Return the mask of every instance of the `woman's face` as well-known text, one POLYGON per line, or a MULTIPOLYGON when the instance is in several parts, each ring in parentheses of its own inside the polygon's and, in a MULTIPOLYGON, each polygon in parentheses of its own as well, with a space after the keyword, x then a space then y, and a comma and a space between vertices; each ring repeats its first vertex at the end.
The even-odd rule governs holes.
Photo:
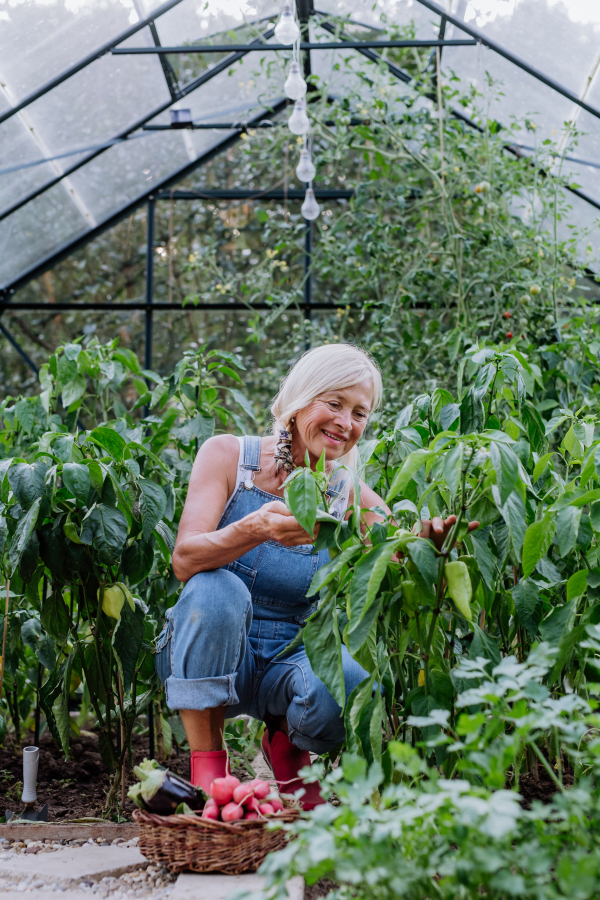
POLYGON ((297 462, 303 462, 305 450, 309 451, 312 463, 316 462, 325 450, 326 460, 333 461, 348 453, 355 445, 365 429, 372 402, 373 387, 370 380, 350 387, 327 392, 321 395, 296 414, 292 442, 292 451, 297 462))

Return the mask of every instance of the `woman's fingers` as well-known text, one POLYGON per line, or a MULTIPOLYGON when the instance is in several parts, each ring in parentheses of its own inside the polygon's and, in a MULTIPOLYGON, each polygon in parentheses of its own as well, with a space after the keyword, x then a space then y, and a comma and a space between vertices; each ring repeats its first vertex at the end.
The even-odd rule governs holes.
MULTIPOLYGON (((443 534, 445 525, 444 520, 440 517, 434 517, 431 522, 431 526, 434 533, 439 534, 443 534)), ((446 520, 447 525, 449 520, 446 520)))
POLYGON ((479 521, 470 521, 468 525, 468 532, 470 532, 476 530, 480 525, 479 521))

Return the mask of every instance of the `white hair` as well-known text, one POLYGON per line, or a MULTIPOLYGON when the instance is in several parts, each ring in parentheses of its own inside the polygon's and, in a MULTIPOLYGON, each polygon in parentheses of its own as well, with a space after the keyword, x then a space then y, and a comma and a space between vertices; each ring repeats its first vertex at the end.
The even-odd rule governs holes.
MULTIPOLYGON (((280 389, 271 407, 274 423, 273 429, 275 434, 282 428, 289 430, 291 420, 299 411, 307 406, 324 393, 347 388, 370 380, 372 387, 371 412, 380 405, 382 394, 382 381, 379 367, 369 354, 353 344, 347 343, 325 344, 308 351, 296 362, 282 382, 280 389)), ((356 469, 358 461, 358 451, 356 447, 340 458, 337 463, 356 469)))

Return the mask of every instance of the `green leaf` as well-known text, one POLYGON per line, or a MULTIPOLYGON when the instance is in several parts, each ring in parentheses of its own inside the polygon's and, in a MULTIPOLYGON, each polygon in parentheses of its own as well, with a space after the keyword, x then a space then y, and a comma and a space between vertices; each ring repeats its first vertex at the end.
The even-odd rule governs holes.
POLYGON ((142 540, 136 540, 132 545, 125 550, 122 562, 123 572, 133 586, 146 578, 151 571, 154 559, 154 553, 151 544, 142 540))
POLYGON ((547 552, 552 542, 555 529, 555 521, 553 516, 547 514, 543 520, 531 524, 527 529, 524 540, 522 561, 524 577, 529 577, 535 569, 538 562, 547 552))
POLYGON ((62 675, 59 692, 52 705, 52 711, 58 733, 65 757, 68 758, 69 753, 71 722, 68 706, 70 687, 71 673, 76 651, 74 649, 69 655, 66 660, 63 667, 61 667, 62 675))
POLYGON ((490 453, 502 504, 504 504, 513 490, 517 482, 519 473, 519 462, 517 456, 511 448, 503 443, 492 441, 490 445, 490 453))
POLYGON ((522 405, 521 411, 523 424, 526 426, 530 444, 533 450, 538 454, 543 452, 547 445, 545 434, 545 424, 535 406, 527 399, 522 405))
POLYGON ((138 657, 141 650, 144 636, 144 621, 130 608, 129 603, 124 602, 112 638, 112 646, 122 680, 125 694, 129 693, 132 683, 138 657))
POLYGON ((386 499, 387 505, 399 494, 403 492, 409 483, 425 462, 433 455, 431 451, 424 449, 417 449, 409 454, 404 461, 403 465, 396 473, 386 499))
POLYGON ((342 647, 337 618, 337 610, 334 597, 330 596, 307 621, 304 631, 305 649, 314 674, 324 683, 334 699, 343 710, 345 704, 345 688, 342 658, 342 647))
POLYGON ((64 484, 74 497, 82 504, 86 504, 91 484, 90 471, 86 465, 77 463, 64 463, 62 471, 62 476, 64 484))
POLYGON ((47 633, 58 642, 62 644, 67 638, 71 625, 69 613, 60 591, 55 590, 47 597, 43 601, 40 619, 42 626, 47 633))
POLYGON ((56 662, 56 653, 54 642, 46 635, 42 633, 42 628, 39 620, 35 618, 30 618, 24 622, 21 628, 21 637, 23 641, 28 647, 34 651, 38 659, 47 669, 52 670, 56 662))
POLYGON ((32 431, 35 420, 35 399, 33 403, 31 398, 26 398, 16 403, 14 408, 16 417, 26 434, 30 435, 32 431))
POLYGON ((567 601, 578 599, 586 593, 588 584, 587 575, 589 570, 585 569, 574 573, 570 577, 567 582, 566 593, 567 601))
POLYGON ((572 630, 573 625, 575 618, 577 601, 573 600, 562 606, 554 608, 552 612, 540 625, 539 630, 543 640, 554 646, 558 646, 562 636, 572 630))
POLYGON ((329 561, 326 565, 321 567, 316 571, 310 586, 307 596, 311 597, 317 594, 327 583, 333 579, 338 572, 354 558, 357 554, 362 552, 362 545, 356 544, 346 548, 334 558, 329 561))
POLYGON ((480 432, 483 428, 484 414, 484 410, 481 401, 476 395, 472 387, 467 390, 462 400, 460 406, 460 430, 463 435, 480 432))
POLYGON ((66 410, 74 403, 81 399, 85 393, 87 384, 86 379, 83 375, 77 374, 73 379, 63 386, 61 394, 61 398, 63 406, 66 410))
POLYGON ((309 467, 295 470, 293 479, 284 487, 285 500, 288 507, 298 522, 308 533, 307 542, 311 541, 316 522, 318 499, 318 491, 316 482, 309 467))
POLYGON ((539 596, 539 589, 535 582, 529 579, 525 579, 516 584, 512 591, 512 596, 520 623, 525 629, 530 639, 534 639, 536 635, 543 611, 539 596))
POLYGON ((504 505, 500 505, 498 488, 495 485, 492 490, 494 495, 497 499, 501 514, 508 528, 513 548, 517 559, 521 560, 521 550, 523 546, 526 530, 526 510, 522 499, 519 493, 515 491, 511 494, 504 505))
POLYGON ((487 530, 478 530, 471 533, 472 551, 483 579, 489 590, 493 590, 495 585, 496 567, 494 557, 488 545, 489 535, 489 529, 487 530))
POLYGON ((534 468, 533 475, 533 481, 534 483, 541 477, 552 458, 554 454, 552 453, 547 453, 539 459, 534 468))
POLYGON ((9 552, 9 574, 12 575, 18 566, 30 536, 36 525, 42 498, 38 498, 33 504, 26 514, 21 516, 19 520, 12 539, 12 543, 9 552))
POLYGON ((46 493, 45 478, 48 466, 44 463, 39 461, 32 464, 22 463, 13 464, 8 470, 8 480, 14 495, 24 509, 30 508, 35 501, 46 493))
POLYGON ((464 445, 459 443, 447 453, 444 458, 444 477, 452 498, 456 496, 458 490, 461 483, 462 469, 464 450, 464 445))
POLYGON ((118 461, 122 461, 123 457, 123 453, 126 446, 126 440, 115 430, 105 426, 101 426, 91 431, 87 439, 92 441, 108 452, 112 457, 118 461))
POLYGON ((574 548, 577 538, 582 511, 581 509, 573 506, 567 506, 557 512, 555 519, 556 527, 556 534, 560 556, 564 557, 574 548))
POLYGON ((144 540, 148 541, 157 524, 161 520, 166 508, 167 498, 161 486, 150 480, 146 479, 140 479, 138 483, 142 492, 140 506, 143 519, 143 536, 144 540))
POLYGON ((410 557, 417 567, 426 584, 430 591, 433 591, 438 573, 438 561, 433 544, 428 540, 421 538, 417 538, 417 540, 411 542, 407 548, 410 557))
POLYGON ((6 519, 2 516, 0 516, 0 560, 1 560, 4 549, 8 535, 8 530, 7 523, 6 519))
POLYGON ((350 619, 350 629, 356 626, 375 598, 387 569, 391 556, 394 552, 395 544, 391 542, 377 545, 361 556, 355 566, 349 593, 350 619))
POLYGON ((95 460, 86 460, 85 464, 89 471, 91 485, 98 495, 101 498, 104 478, 102 466, 95 460))
POLYGON ((80 538, 83 543, 92 545, 98 553, 101 561, 108 565, 114 565, 119 561, 127 536, 127 521, 120 509, 101 504, 94 506, 83 522, 80 538))
POLYGON ((241 391, 232 388, 228 388, 234 399, 243 410, 251 419, 255 420, 256 417, 251 403, 241 391))
POLYGON ((494 666, 499 665, 501 661, 500 651, 495 641, 488 635, 475 623, 473 623, 474 636, 469 651, 469 658, 475 661, 478 657, 482 657, 493 663, 494 666))

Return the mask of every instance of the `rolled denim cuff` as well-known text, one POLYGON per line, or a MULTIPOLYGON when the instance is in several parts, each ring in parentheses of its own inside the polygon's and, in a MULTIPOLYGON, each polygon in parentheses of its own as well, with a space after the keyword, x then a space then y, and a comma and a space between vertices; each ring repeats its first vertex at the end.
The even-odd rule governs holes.
POLYGON ((339 733, 329 740, 324 740, 317 738, 310 737, 295 729, 288 722, 290 741, 301 750, 305 750, 317 754, 324 754, 340 746, 344 739, 346 733, 339 733))
POLYGON ((184 709, 201 710, 223 706, 229 706, 238 704, 239 700, 235 687, 235 683, 237 672, 229 675, 217 676, 195 679, 184 679, 170 675, 165 682, 167 705, 171 710, 184 709))

